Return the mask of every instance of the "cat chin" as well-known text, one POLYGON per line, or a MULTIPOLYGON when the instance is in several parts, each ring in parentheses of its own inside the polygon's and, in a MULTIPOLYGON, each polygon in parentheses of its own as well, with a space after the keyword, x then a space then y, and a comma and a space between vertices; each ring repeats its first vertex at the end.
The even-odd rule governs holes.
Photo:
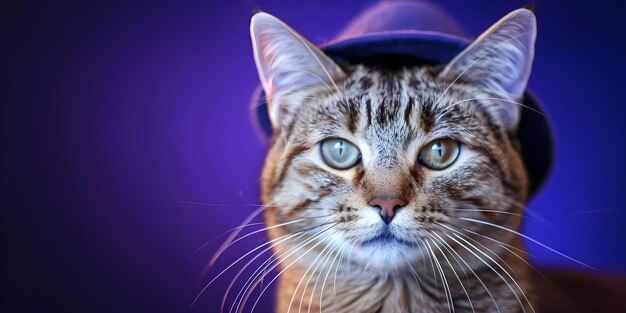
POLYGON ((417 247, 408 247, 404 244, 392 243, 386 243, 379 245, 374 245, 366 247, 362 247, 356 256, 357 260, 362 266, 362 270, 365 272, 381 272, 392 273, 406 269, 410 264, 420 257, 421 253, 417 247))

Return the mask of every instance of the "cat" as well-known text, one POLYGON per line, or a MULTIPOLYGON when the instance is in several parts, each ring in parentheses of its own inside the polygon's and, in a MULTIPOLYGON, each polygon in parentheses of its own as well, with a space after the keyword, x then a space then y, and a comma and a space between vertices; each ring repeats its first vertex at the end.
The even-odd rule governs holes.
POLYGON ((528 193, 528 179, 515 131, 520 117, 521 102, 531 70, 537 29, 535 15, 527 9, 518 9, 502 18, 447 64, 434 66, 399 66, 390 68, 368 64, 347 65, 336 62, 280 20, 264 12, 256 13, 251 20, 251 34, 255 61, 268 106, 273 132, 261 179, 262 200, 265 206, 264 216, 272 249, 279 262, 276 312, 453 312, 533 312, 534 301, 525 247, 518 234, 528 193))

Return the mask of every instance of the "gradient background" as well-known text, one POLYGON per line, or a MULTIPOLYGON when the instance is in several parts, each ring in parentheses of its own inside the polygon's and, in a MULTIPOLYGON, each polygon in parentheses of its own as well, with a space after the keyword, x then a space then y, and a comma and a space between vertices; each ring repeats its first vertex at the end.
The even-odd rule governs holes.
MULTIPOLYGON (((203 283, 264 238, 258 236, 234 248, 216 267, 203 274, 202 268, 221 240, 217 239, 192 256, 204 242, 239 224, 258 204, 258 180, 266 146, 252 127, 248 105, 258 79, 252 57, 248 31, 249 18, 255 8, 274 13, 317 44, 332 38, 349 19, 373 1, 134 1, 108 2, 81 1, 34 3, 27 1, 1 2, 1 150, 2 160, 0 312, 185 312, 203 283), (232 206, 205 206, 186 202, 218 203, 232 206)), ((546 106, 554 126, 557 151, 553 175, 529 207, 540 216, 527 219, 525 233, 566 254, 593 266, 626 273, 626 150, 623 137, 626 132, 626 41, 622 32, 626 29, 626 3, 618 1, 564 2, 536 0, 539 29, 535 66, 529 85, 546 106)), ((528 1, 441 1, 436 1, 461 22, 474 37, 511 10, 526 5, 528 1)), ((193 312, 215 312, 229 280, 220 280, 203 295, 193 312)), ((573 267, 577 265, 536 245, 528 246, 538 264, 573 267)), ((272 298, 268 295, 257 312, 269 312, 272 298)))

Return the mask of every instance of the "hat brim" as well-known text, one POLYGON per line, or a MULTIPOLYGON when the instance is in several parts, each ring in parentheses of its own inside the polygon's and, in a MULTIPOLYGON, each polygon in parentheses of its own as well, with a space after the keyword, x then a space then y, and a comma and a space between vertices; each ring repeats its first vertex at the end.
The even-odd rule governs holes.
MULTIPOLYGON (((382 67, 404 65, 431 65, 444 64, 450 61, 470 44, 470 40, 455 36, 435 32, 417 31, 396 31, 390 32, 369 34, 365 36, 341 40, 322 45, 321 49, 331 58, 339 63, 376 65, 382 67)), ((539 102, 527 90, 522 101, 523 105, 519 124, 517 130, 517 137, 521 145, 521 155, 529 177, 529 190, 531 195, 536 192, 547 178, 551 167, 553 156, 553 142, 550 126, 545 111, 539 102)), ((266 137, 272 136, 272 128, 263 91, 259 87, 252 98, 252 113, 257 129, 266 137)))

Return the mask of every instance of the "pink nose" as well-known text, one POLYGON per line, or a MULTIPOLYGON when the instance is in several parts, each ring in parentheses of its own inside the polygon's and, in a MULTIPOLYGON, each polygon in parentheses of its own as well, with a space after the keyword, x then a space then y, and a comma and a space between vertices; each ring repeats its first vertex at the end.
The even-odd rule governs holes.
POLYGON ((369 201, 369 205, 379 208, 381 217, 386 224, 389 224, 392 220, 394 218, 396 209, 406 205, 406 201, 402 199, 394 197, 375 197, 369 201))

